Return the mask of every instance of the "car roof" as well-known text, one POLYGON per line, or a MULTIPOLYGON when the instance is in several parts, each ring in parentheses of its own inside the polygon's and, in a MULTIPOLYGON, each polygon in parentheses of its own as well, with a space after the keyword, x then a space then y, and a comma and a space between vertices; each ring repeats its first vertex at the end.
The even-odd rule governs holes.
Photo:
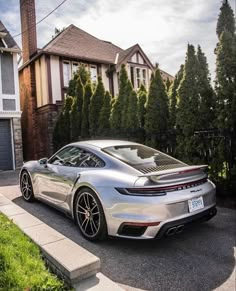
POLYGON ((86 141, 76 142, 72 144, 74 145, 91 146, 96 147, 101 149, 103 148, 115 146, 128 145, 133 145, 138 144, 133 142, 121 140, 88 140, 86 141))

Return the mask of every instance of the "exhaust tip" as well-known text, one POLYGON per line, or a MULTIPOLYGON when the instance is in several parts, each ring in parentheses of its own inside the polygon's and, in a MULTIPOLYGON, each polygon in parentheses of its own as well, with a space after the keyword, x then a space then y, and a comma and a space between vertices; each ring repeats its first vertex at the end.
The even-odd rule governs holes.
POLYGON ((180 226, 175 226, 168 229, 165 234, 166 236, 170 236, 181 233, 183 231, 184 227, 184 225, 178 225, 180 226))

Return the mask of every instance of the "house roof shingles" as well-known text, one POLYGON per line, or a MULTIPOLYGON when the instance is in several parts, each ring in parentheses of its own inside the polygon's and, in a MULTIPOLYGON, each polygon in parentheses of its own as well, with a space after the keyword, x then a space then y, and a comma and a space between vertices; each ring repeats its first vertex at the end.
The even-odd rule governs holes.
POLYGON ((108 63, 115 63, 116 54, 123 51, 122 49, 112 43, 101 40, 91 35, 77 27, 73 25, 71 25, 63 31, 56 37, 46 45, 43 49, 44 52, 56 54, 65 56, 72 57, 97 61, 108 63))
POLYGON ((6 37, 5 35, 4 38, 3 38, 5 42, 9 49, 13 49, 20 50, 20 49, 15 41, 6 28, 1 21, 0 19, 0 32, 6 33, 6 37))

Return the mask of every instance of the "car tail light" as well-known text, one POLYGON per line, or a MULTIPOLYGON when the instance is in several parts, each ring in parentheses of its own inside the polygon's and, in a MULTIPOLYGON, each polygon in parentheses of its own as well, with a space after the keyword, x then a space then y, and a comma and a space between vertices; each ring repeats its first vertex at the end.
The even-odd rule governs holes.
POLYGON ((143 196, 161 196, 166 195, 167 192, 169 192, 187 189, 190 188, 200 185, 206 182, 207 182, 207 178, 206 178, 195 181, 186 183, 177 184, 173 185, 169 185, 160 187, 146 187, 122 188, 115 188, 119 193, 124 195, 143 196))

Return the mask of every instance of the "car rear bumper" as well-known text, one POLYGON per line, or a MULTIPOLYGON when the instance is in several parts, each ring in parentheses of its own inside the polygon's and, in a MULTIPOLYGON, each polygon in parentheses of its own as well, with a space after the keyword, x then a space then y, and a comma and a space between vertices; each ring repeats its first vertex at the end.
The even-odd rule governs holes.
MULTIPOLYGON (((196 188, 194 192, 190 189, 171 192, 169 195, 157 197, 140 197, 118 194, 112 191, 102 200, 109 203, 103 203, 108 229, 108 234, 111 236, 123 237, 137 239, 152 239, 160 237, 173 225, 173 227, 181 225, 181 221, 190 221, 195 220, 194 217, 198 217, 205 216, 205 213, 211 213, 210 209, 214 208, 216 204, 215 193, 215 185, 209 181, 209 182, 196 188), (191 212, 189 208, 189 200, 203 196, 204 208, 191 212)), ((101 193, 108 193, 107 189, 102 189, 101 193)), ((185 226, 173 232, 181 232, 185 226)))
POLYGON ((155 239, 159 239, 164 236, 171 236, 178 233, 182 232, 185 228, 193 226, 195 224, 204 222, 209 220, 217 214, 217 211, 216 206, 214 206, 206 210, 191 216, 166 223, 160 229, 155 237, 155 239))

